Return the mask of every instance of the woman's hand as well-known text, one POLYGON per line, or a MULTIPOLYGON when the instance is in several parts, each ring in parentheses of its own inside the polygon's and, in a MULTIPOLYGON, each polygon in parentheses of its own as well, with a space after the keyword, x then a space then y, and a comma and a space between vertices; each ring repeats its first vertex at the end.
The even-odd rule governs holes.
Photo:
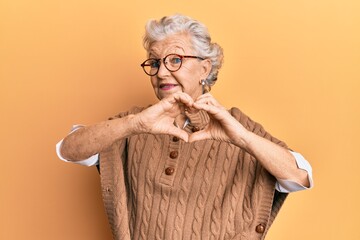
POLYGON ((184 113, 184 109, 191 107, 193 103, 193 99, 187 94, 182 92, 178 92, 170 96, 161 100, 161 101, 139 113, 134 116, 134 128, 135 133, 143 133, 143 132, 155 134, 168 134, 179 137, 185 141, 188 141, 188 133, 174 125, 175 118, 184 113))
POLYGON ((65 158, 71 161, 77 161, 86 159, 95 154, 101 152, 109 147, 117 140, 125 138, 134 134, 144 133, 163 134, 170 134, 178 137, 188 142, 188 135, 185 131, 174 126, 174 122, 175 118, 184 113, 184 108, 193 105, 193 100, 189 95, 180 92, 174 94, 154 105, 137 114, 130 114, 124 117, 118 118, 111 120, 101 122, 84 127, 70 134, 63 140, 61 148, 61 155, 65 158))
POLYGON ((310 183, 308 179, 307 172, 298 168, 294 157, 288 150, 272 142, 249 131, 240 123, 222 106, 208 93, 201 96, 194 102, 193 106, 195 109, 204 110, 210 115, 210 122, 203 130, 196 132, 189 136, 189 142, 205 139, 215 139, 229 142, 242 148, 256 158, 262 165, 266 169, 275 177, 278 179, 292 180, 304 186, 310 187, 310 183))
POLYGON ((194 133, 189 137, 189 142, 205 139, 213 139, 235 143, 237 143, 237 145, 241 145, 241 136, 247 133, 247 130, 220 104, 218 102, 209 92, 205 94, 200 96, 193 104, 193 108, 200 110, 204 110, 208 113, 210 117, 210 121, 208 125, 202 130, 194 133))

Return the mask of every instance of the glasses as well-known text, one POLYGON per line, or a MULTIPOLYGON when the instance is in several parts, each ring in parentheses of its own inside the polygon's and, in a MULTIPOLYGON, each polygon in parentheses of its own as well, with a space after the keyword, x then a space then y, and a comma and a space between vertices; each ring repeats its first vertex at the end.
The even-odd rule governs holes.
POLYGON ((141 66, 146 74, 150 76, 155 76, 158 72, 161 64, 161 60, 162 60, 166 69, 170 71, 171 72, 175 72, 179 70, 181 68, 183 61, 184 58, 193 58, 201 60, 204 60, 204 58, 196 56, 183 55, 175 54, 169 54, 162 59, 150 58, 144 61, 141 65, 141 66))

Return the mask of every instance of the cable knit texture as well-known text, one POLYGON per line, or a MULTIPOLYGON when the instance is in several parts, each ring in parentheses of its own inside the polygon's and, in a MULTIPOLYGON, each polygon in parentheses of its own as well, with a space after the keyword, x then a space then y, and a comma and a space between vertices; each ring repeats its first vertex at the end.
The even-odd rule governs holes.
MULTIPOLYGON (((116 142, 108 149, 100 153, 100 166, 101 182, 104 204, 115 240, 150 239, 167 239, 171 240, 190 239, 233 239, 242 240, 263 239, 282 205, 287 195, 275 191, 275 178, 264 169, 255 158, 238 147, 228 143, 214 140, 205 140, 188 143, 168 135, 139 134, 116 142)), ((232 108, 229 112, 249 130, 286 148, 284 143, 274 138, 264 130, 261 125, 253 121, 237 108, 232 108)), ((197 113, 187 113, 190 123, 184 130, 191 132, 203 129, 209 123, 209 117, 206 112, 201 111, 197 113)), ((143 108, 134 108, 128 112, 122 113, 115 117, 123 117, 131 113, 139 113, 143 108)))

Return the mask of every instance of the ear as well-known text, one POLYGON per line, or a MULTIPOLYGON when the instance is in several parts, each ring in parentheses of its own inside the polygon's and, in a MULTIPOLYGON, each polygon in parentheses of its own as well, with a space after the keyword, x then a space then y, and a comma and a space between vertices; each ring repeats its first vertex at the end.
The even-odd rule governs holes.
POLYGON ((212 66, 211 61, 210 59, 206 59, 201 61, 202 68, 201 75, 201 79, 207 79, 207 78, 210 73, 212 66))

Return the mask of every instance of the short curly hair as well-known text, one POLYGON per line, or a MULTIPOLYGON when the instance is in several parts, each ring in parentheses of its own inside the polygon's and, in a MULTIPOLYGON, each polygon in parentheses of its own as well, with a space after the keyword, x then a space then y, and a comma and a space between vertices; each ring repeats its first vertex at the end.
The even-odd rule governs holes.
POLYGON ((143 44, 146 51, 149 52, 151 45, 155 42, 160 41, 171 35, 182 33, 186 33, 190 36, 193 47, 197 55, 203 58, 210 59, 212 66, 211 70, 206 80, 206 84, 210 87, 215 84, 218 74, 223 62, 223 49, 216 43, 211 42, 211 38, 208 31, 207 27, 202 23, 187 16, 176 14, 171 16, 166 16, 158 20, 149 20, 146 25, 145 30, 146 28, 145 35, 143 40, 143 44))

